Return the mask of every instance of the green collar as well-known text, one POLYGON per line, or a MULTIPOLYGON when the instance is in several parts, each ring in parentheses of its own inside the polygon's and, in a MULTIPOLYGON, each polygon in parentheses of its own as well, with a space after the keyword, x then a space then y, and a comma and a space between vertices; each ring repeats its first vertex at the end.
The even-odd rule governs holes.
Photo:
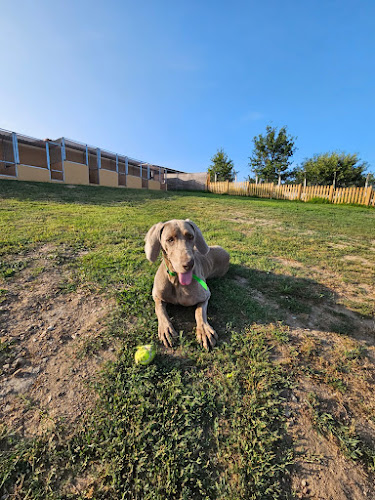
MULTIPOLYGON (((193 279, 199 283, 206 291, 208 291, 208 287, 206 282, 205 281, 194 274, 192 275, 193 279)), ((163 261, 165 265, 167 272, 170 276, 174 277, 178 274, 175 272, 170 271, 163 257, 163 261)))

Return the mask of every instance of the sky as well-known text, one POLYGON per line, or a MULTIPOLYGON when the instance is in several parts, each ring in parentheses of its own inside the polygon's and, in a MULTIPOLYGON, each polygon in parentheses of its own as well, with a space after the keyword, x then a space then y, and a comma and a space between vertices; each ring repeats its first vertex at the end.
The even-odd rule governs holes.
POLYGON ((0 128, 40 138, 65 137, 154 164, 188 172, 206 171, 214 154, 222 147, 233 162, 240 181, 250 174, 248 163, 253 147, 253 136, 264 134, 267 124, 278 128, 287 125, 288 132, 296 138, 297 150, 293 158, 295 165, 314 154, 337 150, 358 154, 375 172, 375 2, 371 0, 234 0, 230 1, 192 0, 85 1, 75 0, 0 0, 0 43, 2 47, 0 73, 0 128))

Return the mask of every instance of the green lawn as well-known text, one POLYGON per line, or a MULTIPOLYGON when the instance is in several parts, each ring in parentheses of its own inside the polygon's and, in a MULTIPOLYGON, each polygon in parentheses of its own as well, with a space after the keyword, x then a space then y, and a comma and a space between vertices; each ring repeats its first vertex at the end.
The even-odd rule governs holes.
MULTIPOLYGON (((350 370, 363 374, 362 365, 366 356, 360 349, 362 340, 354 335, 362 328, 366 336, 373 317, 375 300, 375 210, 370 208, 231 197, 202 193, 172 192, 167 193, 94 187, 74 187, 0 180, 0 304, 6 302, 9 284, 31 265, 30 252, 47 244, 54 266, 62 268, 61 293, 74 294, 78 290, 115 297, 118 305, 108 324, 106 342, 117 339, 122 345, 117 361, 107 364, 96 388, 99 397, 94 410, 84 415, 74 431, 59 424, 44 435, 25 439, 4 423, 1 433, 0 492, 17 492, 18 498, 231 499, 263 499, 294 498, 296 446, 288 430, 285 401, 305 377, 326 388, 334 401, 351 388, 350 370), (159 264, 149 265, 143 251, 145 233, 156 222, 174 218, 190 218, 200 227, 208 244, 219 244, 231 253, 231 268, 224 278, 208 282, 213 295, 209 304, 209 320, 219 333, 218 347, 208 354, 195 342, 192 310, 172 307, 171 315, 180 335, 173 353, 160 348, 154 364, 140 368, 133 363, 135 345, 157 341, 157 325, 151 294, 153 278, 159 264), (352 347, 342 360, 347 371, 338 367, 339 355, 324 364, 322 353, 306 332, 301 345, 293 333, 310 330, 339 336, 352 347), (86 490, 78 494, 68 488, 76 477, 88 478, 86 490)), ((375 467, 375 450, 357 433, 344 432, 342 426, 323 426, 320 419, 329 412, 315 393, 308 401, 311 423, 321 434, 331 436, 341 453, 356 446, 350 458, 370 473, 375 467)), ((352 414, 353 421, 364 416, 364 408, 356 406, 352 414)), ((375 415, 370 411, 367 420, 375 425, 375 415)), ((44 268, 32 268, 36 279, 44 268)))

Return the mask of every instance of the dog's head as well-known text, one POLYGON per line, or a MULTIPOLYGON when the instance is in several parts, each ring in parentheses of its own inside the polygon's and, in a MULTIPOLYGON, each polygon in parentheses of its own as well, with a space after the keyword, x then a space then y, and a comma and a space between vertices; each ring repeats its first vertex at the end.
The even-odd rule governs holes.
POLYGON ((186 285, 191 283, 193 269, 195 264, 194 257, 196 249, 202 254, 207 254, 209 249, 199 228, 192 221, 188 220, 173 220, 163 223, 158 223, 151 227, 145 238, 145 251, 147 259, 152 262, 155 262, 161 250, 162 249, 167 258, 172 265, 174 270, 178 275, 179 280, 181 284, 186 285))

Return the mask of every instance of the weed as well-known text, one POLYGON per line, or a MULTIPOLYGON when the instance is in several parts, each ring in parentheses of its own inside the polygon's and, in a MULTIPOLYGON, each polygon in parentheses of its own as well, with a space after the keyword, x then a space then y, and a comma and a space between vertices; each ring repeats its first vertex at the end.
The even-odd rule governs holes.
POLYGON ((22 270, 27 267, 27 262, 25 261, 17 261, 9 262, 2 260, 0 260, 0 278, 6 279, 11 277, 22 270))
POLYGON ((0 338, 0 362, 1 366, 4 364, 4 360, 11 355, 11 351, 13 344, 12 340, 1 340, 0 338))
POLYGON ((1 289, 0 287, 0 304, 6 301, 7 296, 8 294, 8 290, 4 289, 1 289))
POLYGON ((308 394, 308 402, 310 407, 313 423, 316 428, 322 435, 334 437, 340 448, 347 457, 355 461, 360 460, 370 470, 375 471, 375 450, 371 447, 356 433, 354 424, 350 423, 345 425, 341 422, 331 413, 325 410, 322 404, 314 393, 308 394))
POLYGON ((346 359, 351 360, 359 360, 364 358, 367 354, 367 350, 364 346, 360 345, 352 349, 344 351, 344 355, 346 359))
POLYGON ((281 344, 285 344, 289 343, 290 340, 289 329, 287 326, 282 325, 282 323, 278 323, 275 327, 271 329, 271 333, 281 344))
POLYGON ((77 291, 78 284, 72 280, 71 279, 67 279, 62 281, 58 284, 58 288, 62 294, 66 294, 73 293, 77 291))

